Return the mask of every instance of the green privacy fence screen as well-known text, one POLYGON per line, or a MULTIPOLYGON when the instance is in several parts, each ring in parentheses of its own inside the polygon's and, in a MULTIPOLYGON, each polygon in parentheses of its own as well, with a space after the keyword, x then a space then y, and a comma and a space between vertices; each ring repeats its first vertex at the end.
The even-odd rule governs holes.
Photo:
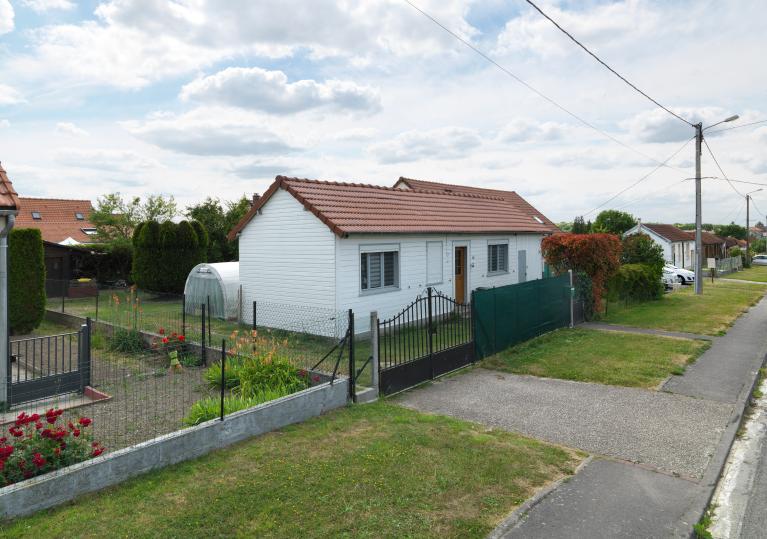
POLYGON ((571 299, 570 278, 568 273, 557 277, 547 278, 507 286, 474 291, 472 297, 476 358, 480 359, 501 351, 511 346, 544 333, 570 324, 570 303, 571 299))

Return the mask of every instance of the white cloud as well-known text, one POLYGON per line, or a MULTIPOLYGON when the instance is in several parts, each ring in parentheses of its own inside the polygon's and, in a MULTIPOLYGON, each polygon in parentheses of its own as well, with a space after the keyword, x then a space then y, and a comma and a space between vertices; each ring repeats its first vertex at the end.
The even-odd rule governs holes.
POLYGON ((128 172, 155 168, 160 166, 157 161, 142 156, 133 151, 125 150, 68 148, 59 150, 55 153, 54 158, 60 164, 79 168, 92 169, 120 172, 128 172))
POLYGON ((293 169, 289 166, 282 163, 254 160, 255 161, 236 162, 230 163, 228 171, 236 176, 246 179, 272 179, 277 175, 285 175, 290 174, 293 169))
POLYGON ((23 4, 38 13, 44 13, 53 10, 72 10, 76 5, 70 0, 22 0, 23 4))
POLYGON ((345 142, 350 142, 365 141, 373 139, 378 134, 378 130, 375 128, 367 128, 361 127, 359 128, 352 128, 339 131, 332 135, 334 140, 345 142))
POLYGON ((9 120, 5 119, 0 119, 0 128, 6 128, 10 127, 11 124, 10 124, 9 120))
MULTIPOLYGON (((688 125, 661 109, 657 108, 639 113, 629 120, 622 122, 623 127, 628 129, 633 136, 644 142, 681 142, 694 136, 694 130, 688 125)), ((673 107, 673 111, 694 124, 700 122, 705 126, 712 125, 727 118, 732 113, 718 107, 703 107, 699 108, 681 107, 673 107)), ((713 131, 708 136, 715 135, 713 131)))
POLYGON ((81 128, 70 122, 58 122, 56 125, 56 129, 59 133, 66 134, 74 136, 87 136, 88 132, 81 128))
POLYGON ((455 159, 465 157, 482 144, 482 140, 475 130, 458 127, 448 127, 438 129, 422 131, 414 130, 402 133, 390 140, 369 146, 369 152, 377 158, 382 163, 410 162, 422 159, 455 159))
POLYGON ((521 142, 544 141, 555 141, 563 139, 566 134, 571 128, 566 124, 554 122, 537 122, 532 120, 518 119, 509 123, 502 128, 498 136, 498 140, 502 142, 521 142))
POLYGON ((8 85, 0 83, 0 106, 11 105, 18 104, 24 102, 24 100, 20 92, 14 88, 8 85))
POLYGON ((10 32, 14 29, 14 17, 15 15, 14 10, 9 0, 0 0, 0 35, 10 32))
POLYGON ((596 170, 615 170, 627 167, 652 167, 658 164, 649 159, 644 159, 634 154, 624 153, 618 153, 596 149, 584 148, 585 149, 560 151, 549 155, 546 159, 546 163, 555 167, 568 168, 576 167, 580 168, 596 170))
MULTIPOLYGON (((565 10, 552 5, 544 6, 543 10, 554 19, 565 29, 592 48, 598 48, 602 45, 611 47, 640 38, 651 33, 657 37, 658 31, 663 29, 661 23, 664 19, 650 4, 641 0, 626 0, 598 5, 590 9, 583 10, 571 9, 565 10)), ((548 21, 532 9, 524 9, 521 15, 508 21, 497 39, 496 52, 504 54, 524 50, 546 57, 582 53, 548 21)))
POLYGON ((166 149, 182 153, 205 156, 215 156, 274 155, 294 152, 299 149, 274 131, 260 118, 246 114, 241 111, 213 108, 199 108, 180 115, 163 115, 149 119, 144 122, 127 122, 123 124, 129 132, 138 138, 166 149))
POLYGON ((322 107, 339 110, 374 112, 380 109, 380 97, 377 90, 368 86, 360 86, 350 81, 330 80, 323 83, 308 79, 289 83, 286 74, 281 71, 270 71, 259 68, 229 67, 215 74, 197 79, 182 88, 180 97, 185 100, 257 110, 278 114, 284 114, 322 107))
MULTIPOLYGON (((303 0, 229 0, 225 2, 210 0, 113 0, 99 5, 95 12, 97 19, 75 24, 48 25, 32 31, 33 45, 31 55, 16 57, 10 62, 16 71, 42 79, 49 78, 53 71, 66 79, 126 88, 141 88, 157 80, 188 73, 237 56, 287 57, 299 51, 307 52, 314 60, 333 56, 357 59, 380 53, 388 61, 391 56, 442 54, 450 40, 449 36, 436 32, 408 6, 394 0, 371 0, 364 2, 351 2, 347 0, 313 0, 310 5, 303 0)), ((425 4, 465 36, 476 32, 462 17, 469 0, 428 0, 425 4)))

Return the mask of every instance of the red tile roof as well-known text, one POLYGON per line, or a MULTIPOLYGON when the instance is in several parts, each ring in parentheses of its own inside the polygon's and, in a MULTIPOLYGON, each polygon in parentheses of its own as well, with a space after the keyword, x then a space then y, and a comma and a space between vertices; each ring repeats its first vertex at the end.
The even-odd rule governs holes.
POLYGON ((82 229, 95 228, 89 220, 89 215, 93 209, 90 200, 51 199, 20 197, 21 209, 16 219, 16 228, 35 228, 40 229, 44 241, 59 243, 70 237, 80 243, 94 243, 94 237, 85 233, 82 229), (33 212, 39 213, 41 218, 39 220, 32 217, 33 212), (83 214, 84 220, 79 220, 75 217, 77 213, 83 214))
POLYGON ((556 225, 514 191, 509 191, 492 189, 461 185, 441 183, 437 182, 400 177, 400 179, 395 183, 394 188, 400 188, 406 186, 414 190, 430 190, 448 193, 453 193, 470 194, 484 196, 494 196, 503 198, 518 210, 531 216, 537 216, 552 228, 552 232, 561 232, 556 225))
MULTIPOLYGON (((706 231, 702 231, 702 243, 705 245, 720 245, 725 244, 725 239, 706 231)), ((688 240, 695 240, 695 231, 685 231, 688 235, 688 240)))
POLYGON ((672 242, 683 241, 689 241, 690 238, 688 232, 670 224, 645 223, 641 223, 641 227, 650 229, 650 230, 672 242))
POLYGON ((337 234, 341 236, 353 233, 511 233, 522 232, 550 234, 558 230, 555 225, 514 193, 508 192, 468 188, 460 192, 445 190, 446 184, 436 184, 440 189, 401 188, 290 178, 278 176, 273 184, 229 234, 230 240, 236 236, 279 188, 287 191, 337 234), (543 222, 537 222, 536 215, 543 222))
POLYGON ((0 209, 8 210, 19 209, 19 201, 18 196, 13 186, 1 164, 0 165, 0 209))

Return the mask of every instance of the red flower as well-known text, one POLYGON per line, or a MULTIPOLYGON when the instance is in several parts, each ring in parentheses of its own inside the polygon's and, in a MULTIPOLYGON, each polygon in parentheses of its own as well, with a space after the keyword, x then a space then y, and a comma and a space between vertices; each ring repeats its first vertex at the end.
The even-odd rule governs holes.
POLYGON ((47 428, 46 428, 40 433, 41 437, 46 438, 47 438, 51 437, 52 433, 51 429, 47 428))
POLYGON ((306 377, 307 375, 307 371, 303 369, 301 369, 298 371, 298 375, 301 377, 306 377))
POLYGON ((74 429, 72 433, 74 437, 79 437, 79 436, 81 433, 82 432, 78 429, 74 429))
POLYGON ((93 450, 92 455, 93 457, 97 457, 98 456, 104 452, 104 448, 102 447, 98 447, 93 450))
POLYGON ((30 421, 32 422, 36 422, 40 419, 40 415, 36 413, 35 413, 30 416, 30 421))
POLYGON ((315 375, 312 377, 312 381, 315 382, 315 383, 320 381, 320 377, 319 375, 315 375))
POLYGON ((10 428, 9 429, 9 433, 13 435, 15 437, 20 437, 24 434, 22 430, 17 427, 12 427, 10 428))
POLYGON ((81 425, 85 427, 86 427, 92 423, 92 420, 89 418, 85 417, 81 417, 78 422, 81 425))
POLYGON ((27 479, 31 478, 33 476, 33 472, 28 470, 25 470, 23 473, 24 478, 27 479))
POLYGON ((54 437, 56 440, 60 440, 68 434, 66 430, 58 430, 54 433, 54 437))
POLYGON ((169 340, 168 337, 163 337, 162 339, 162 343, 164 344, 168 344, 169 340))
POLYGON ((72 422, 73 421, 69 421, 67 425, 70 430, 74 430, 75 428, 75 427, 72 422))
POLYGON ((0 447, 0 461, 4 461, 6 459, 12 454, 14 450, 14 446, 8 445, 0 447))
POLYGON ((35 466, 39 467, 37 468, 41 468, 48 462, 42 456, 40 453, 35 453, 32 460, 35 466))
POLYGON ((47 414, 46 419, 49 424, 53 424, 57 421, 58 417, 58 416, 54 414, 55 415, 48 415, 47 414))
POLYGON ((60 456, 61 452, 61 448, 59 447, 58 447, 54 449, 54 453, 56 456, 60 456))
POLYGON ((185 336, 183 335, 178 335, 178 337, 177 337, 180 342, 184 342, 185 340, 185 336))
POLYGON ((7 441, 7 437, 0 437, 0 444, 3 444, 7 441))
POLYGON ((98 447, 100 445, 99 442, 92 442, 91 446, 94 448, 98 447))
POLYGON ((161 327, 162 328, 159 328, 158 332, 160 335, 164 335, 165 333, 165 329, 161 327))
POLYGON ((35 429, 38 430, 42 429, 43 425, 42 423, 38 421, 38 422, 35 423, 35 429))

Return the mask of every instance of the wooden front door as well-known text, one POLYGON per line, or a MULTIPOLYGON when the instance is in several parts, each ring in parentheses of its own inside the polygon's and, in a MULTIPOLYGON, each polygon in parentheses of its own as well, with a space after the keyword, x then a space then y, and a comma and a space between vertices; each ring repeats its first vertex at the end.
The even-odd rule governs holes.
POLYGON ((455 299, 457 303, 462 304, 466 303, 466 269, 467 265, 466 260, 467 247, 464 246, 460 247, 455 247, 454 261, 455 263, 454 277, 455 289, 455 299))

